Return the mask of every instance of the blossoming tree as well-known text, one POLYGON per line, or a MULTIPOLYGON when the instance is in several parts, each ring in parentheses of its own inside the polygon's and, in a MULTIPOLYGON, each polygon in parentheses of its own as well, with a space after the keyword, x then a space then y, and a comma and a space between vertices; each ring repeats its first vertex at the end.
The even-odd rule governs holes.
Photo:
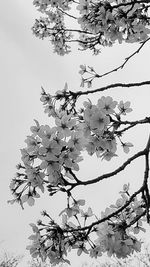
POLYGON ((143 81, 136 83, 116 83, 95 89, 91 89, 93 80, 107 75, 120 69, 141 50, 150 39, 149 14, 150 0, 112 0, 108 1, 88 0, 81 0, 77 1, 71 0, 34 0, 33 3, 44 16, 36 20, 33 28, 33 33, 40 38, 50 38, 55 52, 63 56, 71 51, 71 43, 76 42, 81 50, 91 49, 96 56, 100 52, 100 47, 111 46, 116 42, 139 43, 139 48, 124 61, 122 65, 106 73, 98 74, 93 67, 80 66, 80 73, 82 78, 81 87, 87 86, 88 90, 71 91, 66 83, 64 88, 51 95, 42 88, 41 101, 48 116, 53 119, 54 125, 42 125, 35 119, 35 125, 31 127, 31 133, 25 141, 27 146, 21 150, 22 162, 17 165, 17 177, 13 179, 10 185, 14 198, 10 203, 18 202, 23 209, 25 201, 32 207, 35 203, 35 199, 47 190, 51 196, 61 192, 66 195, 67 205, 60 214, 62 222, 59 226, 46 211, 41 212, 46 219, 31 224, 33 234, 28 238, 33 242, 28 247, 32 256, 36 257, 40 256, 44 260, 49 259, 51 264, 55 265, 62 262, 68 262, 67 255, 71 249, 76 249, 78 255, 85 253, 95 258, 99 257, 106 251, 110 256, 114 255, 120 258, 125 258, 134 252, 141 250, 141 244, 136 235, 141 231, 145 231, 142 224, 145 220, 149 224, 150 217, 149 213, 150 199, 148 182, 149 174, 149 162, 150 136, 143 149, 130 157, 120 166, 114 170, 89 180, 80 180, 78 174, 80 163, 83 159, 81 152, 85 151, 90 156, 95 155, 99 158, 111 162, 112 158, 117 156, 117 147, 122 146, 124 153, 128 153, 133 144, 129 142, 124 142, 122 136, 133 127, 150 123, 150 116, 135 121, 123 120, 132 110, 129 101, 124 102, 121 98, 119 102, 109 96, 102 96, 98 99, 96 104, 89 99, 83 102, 82 108, 78 109, 77 102, 80 97, 102 92, 116 87, 140 87, 150 84, 150 81, 143 81), (98 183, 105 179, 111 178, 121 172, 131 163, 140 157, 145 159, 145 168, 143 172, 143 181, 140 188, 131 195, 129 184, 124 184, 118 200, 102 212, 100 219, 93 213, 92 208, 84 209, 85 199, 75 199, 74 189, 83 185, 87 186, 98 183), (76 21, 76 28, 70 28, 71 20, 76 21))

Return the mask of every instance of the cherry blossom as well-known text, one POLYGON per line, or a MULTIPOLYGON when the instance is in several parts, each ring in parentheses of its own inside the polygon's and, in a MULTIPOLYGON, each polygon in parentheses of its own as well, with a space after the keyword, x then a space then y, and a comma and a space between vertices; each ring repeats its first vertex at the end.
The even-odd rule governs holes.
POLYGON ((71 132, 71 128, 76 124, 76 120, 75 119, 71 119, 71 115, 67 116, 69 115, 65 114, 61 117, 63 118, 56 118, 55 121, 59 134, 62 137, 66 137, 70 136, 71 132))
POLYGON ((123 135, 131 128, 141 124, 150 123, 150 117, 135 121, 124 120, 123 117, 128 115, 133 110, 130 106, 130 101, 116 101, 110 96, 101 96, 102 92, 115 87, 127 87, 149 85, 149 81, 125 84, 121 83, 111 84, 95 89, 91 89, 93 80, 107 75, 124 67, 127 61, 142 48, 149 39, 149 6, 147 1, 132 2, 124 0, 117 1, 79 0, 79 2, 68 0, 34 0, 33 4, 43 16, 36 20, 32 29, 34 34, 41 39, 49 38, 57 54, 62 55, 68 54, 71 50, 71 42, 77 42, 81 50, 91 49, 96 56, 100 51, 101 47, 111 46, 117 42, 135 43, 139 42, 141 46, 119 67, 100 75, 91 66, 80 65, 81 83, 81 90, 75 92, 70 89, 67 82, 62 90, 56 91, 55 95, 51 95, 42 88, 41 101, 44 107, 44 111, 53 120, 53 124, 42 125, 35 119, 35 125, 30 127, 31 133, 25 140, 26 147, 21 150, 21 162, 17 166, 16 176, 11 181, 10 186, 14 199, 7 201, 11 204, 18 202, 23 209, 26 204, 33 207, 42 192, 48 191, 50 198, 59 192, 66 195, 66 207, 59 213, 61 222, 55 222, 46 211, 42 212, 44 220, 39 220, 36 225, 31 223, 33 233, 29 238, 31 243, 27 248, 33 257, 40 257, 44 262, 47 258, 52 266, 62 263, 69 263, 67 257, 72 248, 79 256, 84 253, 96 258, 101 257, 103 253, 120 258, 126 258, 132 254, 141 250, 141 241, 136 237, 140 232, 144 232, 143 222, 150 222, 149 207, 149 188, 148 184, 149 170, 149 159, 150 137, 144 149, 129 157, 124 163, 114 170, 100 175, 90 180, 86 180, 78 177, 81 162, 85 152, 90 157, 96 155, 99 160, 113 161, 118 155, 118 146, 122 147, 125 154, 129 153, 134 144, 122 140, 123 135), (84 199, 75 199, 74 189, 80 186, 94 184, 117 175, 136 159, 145 156, 145 166, 142 186, 132 194, 129 183, 124 184, 118 199, 103 211, 98 218, 90 207, 86 208, 84 199), (99 93, 100 97, 95 104, 89 99, 84 101, 81 109, 77 108, 78 97, 89 95, 94 93, 99 93), (76 28, 70 28, 68 20, 76 22, 76 28), (72 11, 76 9, 76 16, 72 11), (83 88, 86 84, 87 90, 83 88))
POLYGON ((103 96, 102 98, 98 100, 98 106, 101 110, 107 114, 111 114, 114 113, 114 110, 117 104, 117 101, 113 101, 112 97, 109 96, 105 97, 103 96))
POLYGON ((125 153, 129 153, 130 147, 133 147, 133 144, 129 142, 125 142, 127 143, 122 143, 123 149, 125 153))
POLYGON ((131 107, 130 109, 130 102, 128 101, 124 103, 122 102, 124 101, 120 101, 119 106, 118 104, 119 111, 120 109, 120 114, 125 115, 133 110, 132 109, 131 107))
MULTIPOLYGON (((77 42, 83 50, 89 49, 92 50, 95 55, 99 53, 102 46, 112 46, 115 42, 121 43, 123 42, 132 43, 144 41, 147 39, 150 32, 148 13, 149 7, 147 1, 131 3, 127 1, 106 1, 98 1, 80 0, 79 2, 71 1, 60 1, 50 0, 52 1, 43 0, 41 1, 33 1, 33 4, 37 7, 38 11, 42 13, 42 17, 40 19, 36 19, 35 23, 32 29, 35 35, 40 38, 49 38, 54 47, 54 51, 60 55, 68 54, 71 50, 71 47, 67 43, 77 42), (70 19, 69 25, 72 24, 72 20, 77 23, 75 29, 69 28, 65 18, 70 19), (77 15, 74 17, 74 7, 76 7, 77 15)), ((91 82, 89 81, 89 87, 91 82)))

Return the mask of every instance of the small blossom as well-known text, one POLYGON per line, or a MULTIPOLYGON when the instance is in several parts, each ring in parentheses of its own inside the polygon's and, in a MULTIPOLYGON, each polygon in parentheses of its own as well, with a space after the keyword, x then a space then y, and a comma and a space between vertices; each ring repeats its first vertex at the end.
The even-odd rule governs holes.
POLYGON ((94 115, 93 113, 90 119, 90 127, 93 129, 97 128, 97 129, 102 131, 109 123, 110 122, 108 117, 104 115, 105 114, 99 111, 97 111, 97 113, 96 111, 94 115))
POLYGON ((86 142, 85 138, 84 138, 82 133, 80 132, 72 132, 71 137, 71 138, 68 143, 69 148, 70 147, 74 147, 79 151, 81 151, 86 143, 86 142))
POLYGON ((71 129, 74 125, 75 127, 76 121, 75 119, 71 119, 71 115, 64 114, 61 118, 56 118, 55 121, 59 135, 61 138, 70 136, 71 134, 71 129))
POLYGON ((89 10, 89 0, 79 0, 79 5, 77 6, 77 10, 79 10, 82 15, 84 15, 88 14, 89 10))
POLYGON ((113 157, 117 157, 117 154, 114 153, 110 151, 106 151, 101 155, 102 161, 104 159, 108 161, 110 161, 113 157))
POLYGON ((86 219, 89 217, 93 216, 93 213, 91 208, 89 207, 87 211, 88 212, 85 212, 81 210, 81 217, 84 217, 86 219))
POLYGON ((106 114, 113 114, 114 112, 114 110, 117 104, 117 101, 113 101, 112 97, 108 96, 106 97, 102 96, 104 97, 100 97, 102 98, 98 100, 98 105, 97 103, 98 108, 99 108, 106 114))
POLYGON ((80 87, 84 87, 85 81, 85 80, 82 76, 81 81, 80 87))
POLYGON ((50 160, 54 160, 56 159, 57 161, 57 157, 55 157, 59 155, 61 150, 61 146, 59 146, 57 142, 53 140, 51 141, 47 138, 43 138, 42 142, 42 146, 39 149, 39 153, 40 155, 44 155, 46 156, 45 159, 50 160))
POLYGON ((125 142, 127 143, 122 143, 122 146, 125 153, 129 153, 130 149, 130 147, 133 147, 133 144, 129 142, 125 142))
POLYGON ((132 108, 130 108, 130 102, 128 101, 124 103, 122 102, 124 101, 120 101, 119 105, 118 106, 119 111, 120 109, 120 114, 126 115, 128 113, 132 111, 132 108))
POLYGON ((86 71, 86 66, 84 65, 80 65, 80 69, 81 69, 79 72, 79 74, 83 75, 86 71))
POLYGON ((129 184, 124 184, 123 187, 123 189, 125 192, 129 190, 129 188, 130 184, 128 183, 129 184))

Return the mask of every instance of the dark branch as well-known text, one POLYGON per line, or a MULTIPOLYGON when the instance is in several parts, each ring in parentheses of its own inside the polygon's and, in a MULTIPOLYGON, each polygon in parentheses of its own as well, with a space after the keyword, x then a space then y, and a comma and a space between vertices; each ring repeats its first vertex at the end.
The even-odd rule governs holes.
POLYGON ((127 165, 128 165, 133 161, 138 158, 144 155, 145 155, 145 149, 137 153, 131 157, 126 161, 119 167, 115 170, 109 173, 107 173, 97 177, 97 178, 91 180, 83 181, 78 184, 76 184, 76 186, 79 185, 87 185, 96 183, 100 181, 108 178, 118 174, 120 172, 125 169, 127 165))
POLYGON ((103 74, 98 74, 96 73, 94 77, 97 78, 101 78, 110 74, 119 70, 119 69, 123 69, 123 68, 132 57, 134 57, 134 55, 138 54, 142 48, 150 39, 150 38, 146 39, 145 41, 142 41, 140 47, 129 56, 125 58, 125 61, 123 62, 124 63, 114 69, 103 74))
POLYGON ((122 135, 122 133, 132 128, 137 125, 142 124, 150 123, 150 117, 146 117, 145 119, 134 121, 121 121, 119 122, 114 120, 115 123, 116 121, 116 124, 120 125, 118 126, 123 125, 130 124, 129 126, 124 128, 125 129, 115 131, 116 134, 120 136, 122 135))
POLYGON ((81 96, 82 95, 86 95, 90 94, 104 91, 110 89, 120 87, 128 88, 131 87, 139 87, 145 85, 150 85, 150 81, 142 81, 144 82, 134 83, 129 83, 125 84, 121 83, 117 83, 105 86, 105 87, 98 88, 93 90, 84 91, 80 91, 74 92, 69 91, 70 95, 72 95, 72 94, 77 97, 81 96))
POLYGON ((142 4, 146 3, 144 4, 150 3, 150 0, 140 0, 138 1, 133 1, 129 2, 121 3, 117 5, 111 6, 111 10, 112 9, 118 8, 117 9, 124 6, 132 5, 137 3, 141 4, 139 3, 144 3, 142 4))
MULTIPOLYGON (((118 214, 122 211, 127 207, 129 206, 129 205, 138 194, 142 192, 143 188, 143 185, 142 185, 139 190, 138 190, 133 194, 132 195, 126 203, 121 207, 114 212, 103 218, 98 220, 87 226, 83 227, 79 229, 78 230, 83 231, 88 230, 88 233, 86 234, 89 234, 90 230, 96 225, 106 221, 110 219, 118 214)), ((64 232, 71 232, 78 231, 76 230, 78 229, 73 229, 71 230, 64 230, 64 232)))

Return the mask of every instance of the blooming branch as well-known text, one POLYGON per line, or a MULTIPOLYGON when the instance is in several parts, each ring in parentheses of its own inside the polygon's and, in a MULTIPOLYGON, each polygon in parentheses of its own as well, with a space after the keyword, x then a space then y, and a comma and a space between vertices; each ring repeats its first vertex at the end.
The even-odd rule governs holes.
POLYGON ((134 56, 140 52, 143 47, 150 39, 150 38, 145 39, 147 40, 141 42, 141 44, 138 48, 138 49, 133 52, 132 54, 125 58, 124 62, 122 64, 115 68, 109 71, 102 74, 98 74, 94 69, 93 67, 88 67, 88 69, 85 65, 81 65, 80 67, 82 69, 78 72, 82 75, 82 83, 81 83, 83 87, 86 83, 90 88, 92 85, 92 83, 95 78, 101 78, 110 74, 124 68, 124 67, 130 59, 134 57, 134 56), (85 78, 83 75, 83 74, 87 74, 89 76, 85 78))

